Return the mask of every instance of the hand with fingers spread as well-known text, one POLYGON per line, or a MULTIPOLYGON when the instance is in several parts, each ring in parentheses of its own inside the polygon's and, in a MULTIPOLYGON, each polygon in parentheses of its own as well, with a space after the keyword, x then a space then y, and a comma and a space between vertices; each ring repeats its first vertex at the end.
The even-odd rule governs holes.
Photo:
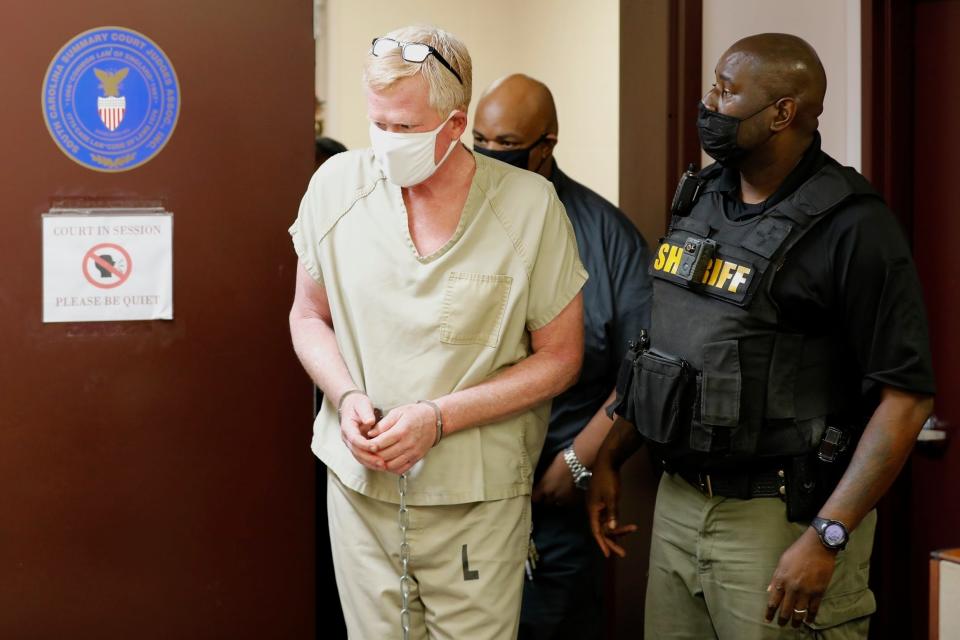
POLYGON ((429 403, 415 403, 393 408, 368 433, 369 443, 378 456, 385 464, 385 470, 398 474, 405 473, 424 456, 437 443, 437 417, 434 409, 429 403))
POLYGON ((771 622, 776 615, 778 625, 784 626, 789 622, 795 627, 799 627, 803 622, 811 623, 815 621, 822 597, 829 584, 835 568, 836 552, 825 548, 812 528, 808 528, 801 537, 782 554, 767 590, 769 594, 765 617, 766 621, 771 622))
POLYGON ((587 508, 591 531, 604 556, 609 558, 611 551, 620 557, 625 557, 626 552, 616 541, 622 536, 637 531, 637 526, 633 524, 618 525, 618 505, 620 489, 619 473, 606 455, 600 455, 596 460, 587 495, 587 508))
POLYGON ((344 443, 356 460, 369 469, 380 471, 386 468, 386 462, 375 453, 376 449, 369 440, 369 433, 376 425, 379 418, 378 411, 373 406, 369 398, 363 392, 348 392, 341 397, 338 410, 340 421, 341 437, 344 443))
POLYGON ((535 503, 540 502, 559 506, 574 503, 579 497, 580 493, 576 488, 570 468, 564 459, 564 454, 562 450, 555 457, 533 489, 530 500, 535 503))

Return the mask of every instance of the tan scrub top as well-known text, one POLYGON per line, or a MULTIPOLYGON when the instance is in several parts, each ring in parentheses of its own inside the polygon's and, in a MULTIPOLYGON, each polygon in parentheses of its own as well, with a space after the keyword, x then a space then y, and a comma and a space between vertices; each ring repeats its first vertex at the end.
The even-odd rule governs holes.
MULTIPOLYGON (((530 332, 545 326, 563 310, 585 283, 588 275, 580 262, 571 224, 551 184, 540 176, 476 154, 476 172, 457 228, 448 242, 429 256, 419 256, 409 234, 406 211, 400 188, 385 180, 370 149, 340 153, 326 162, 312 178, 290 232, 296 252, 307 271, 326 290, 339 349, 356 385, 385 413, 395 406, 439 397, 477 384, 531 355, 530 332)), ((437 505, 494 500, 528 494, 547 428, 549 401, 516 416, 448 435, 408 472, 408 504, 437 505)), ((376 499, 398 503, 396 474, 368 470, 355 460, 341 439, 335 405, 326 397, 314 426, 313 451, 347 487, 376 499)))

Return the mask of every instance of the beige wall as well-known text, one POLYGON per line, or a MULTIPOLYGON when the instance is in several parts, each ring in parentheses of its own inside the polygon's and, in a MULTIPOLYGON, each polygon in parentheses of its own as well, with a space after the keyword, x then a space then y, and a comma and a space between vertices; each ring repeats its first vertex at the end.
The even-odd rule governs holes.
POLYGON ((715 65, 722 52, 736 40, 747 35, 763 32, 784 32, 797 35, 808 41, 818 52, 826 70, 828 85, 824 109, 820 124, 824 150, 841 162, 859 168, 861 163, 860 23, 859 0, 806 0, 802 3, 791 0, 703 0, 703 73, 704 91, 713 82, 715 65))
POLYGON ((960 601, 960 564, 949 561, 943 560, 939 562, 940 574, 939 597, 939 634, 940 640, 960 640, 960 610, 955 604, 960 601))
MULTIPOLYGON (((619 1, 615 0, 487 0, 477 3, 424 0, 401 2, 394 0, 325 0, 321 29, 327 54, 317 63, 326 67, 316 75, 326 84, 317 91, 326 101, 324 133, 353 148, 369 146, 364 96, 360 82, 360 69, 372 38, 404 24, 432 23, 456 34, 468 45, 474 65, 474 101, 493 80, 512 72, 523 72, 545 82, 554 93, 559 113, 560 135, 555 154, 564 171, 616 203, 618 196, 619 1)), ((468 133, 462 140, 472 147, 472 139, 468 133)))

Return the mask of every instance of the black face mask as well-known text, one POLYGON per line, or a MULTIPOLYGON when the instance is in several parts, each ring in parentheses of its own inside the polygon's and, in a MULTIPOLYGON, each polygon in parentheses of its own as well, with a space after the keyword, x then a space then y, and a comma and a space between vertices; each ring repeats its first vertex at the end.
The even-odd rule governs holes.
MULTIPOLYGON (((547 139, 548 134, 545 133, 528 147, 520 149, 502 150, 493 150, 480 147, 475 144, 473 148, 475 152, 525 170, 529 168, 529 158, 531 151, 547 139)), ((539 170, 540 164, 533 171, 535 172, 539 170)), ((542 166, 543 158, 540 162, 542 166)))
POLYGON ((777 101, 771 103, 763 107, 752 114, 743 118, 738 118, 710 110, 700 101, 697 123, 698 133, 702 148, 708 155, 724 166, 735 167, 750 150, 737 145, 737 137, 740 124, 759 114, 777 101))

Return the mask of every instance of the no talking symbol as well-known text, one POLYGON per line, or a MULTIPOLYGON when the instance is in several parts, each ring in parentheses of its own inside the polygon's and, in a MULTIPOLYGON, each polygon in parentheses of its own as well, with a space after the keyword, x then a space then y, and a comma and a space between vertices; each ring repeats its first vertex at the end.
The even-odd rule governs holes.
POLYGON ((128 279, 132 269, 132 261, 127 251, 118 245, 110 243, 103 243, 95 246, 86 252, 83 261, 83 272, 86 279, 97 288, 110 289, 120 286, 128 279))

